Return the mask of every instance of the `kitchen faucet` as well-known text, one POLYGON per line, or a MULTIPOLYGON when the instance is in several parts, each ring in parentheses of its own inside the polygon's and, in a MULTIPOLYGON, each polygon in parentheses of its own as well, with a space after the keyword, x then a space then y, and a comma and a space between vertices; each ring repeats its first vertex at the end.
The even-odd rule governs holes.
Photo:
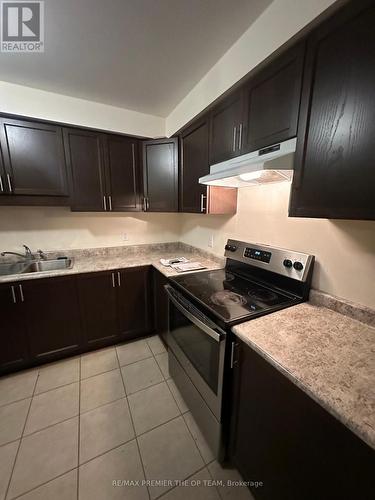
POLYGON ((1 252, 0 256, 11 255, 15 255, 20 257, 25 258, 28 260, 32 260, 34 259, 34 255, 32 253, 30 249, 27 245, 23 245, 23 246, 25 249, 25 254, 21 254, 16 252, 12 252, 4 251, 6 252, 1 252))

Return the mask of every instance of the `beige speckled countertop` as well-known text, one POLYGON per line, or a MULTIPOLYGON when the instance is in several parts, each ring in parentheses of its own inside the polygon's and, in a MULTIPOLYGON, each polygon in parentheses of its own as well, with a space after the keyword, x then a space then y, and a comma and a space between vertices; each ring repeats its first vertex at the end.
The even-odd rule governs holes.
POLYGON ((11 282, 68 275, 102 271, 147 265, 152 265, 166 276, 172 276, 178 274, 173 268, 163 266, 160 262, 161 258, 172 258, 178 256, 184 256, 193 262, 197 261, 210 270, 224 267, 225 264, 224 259, 185 244, 179 243, 168 243, 164 244, 155 244, 104 248, 81 250, 72 250, 53 252, 46 252, 47 258, 54 258, 58 256, 66 256, 74 258, 74 266, 70 269, 30 273, 16 274, 4 276, 0 276, 0 283, 11 282))
MULTIPOLYGON (((372 447, 375 448, 375 328, 369 325, 321 305, 326 299, 318 301, 315 296, 313 302, 300 304, 238 325, 233 328, 234 333, 269 362, 372 447)), ((370 317, 371 310, 366 310, 368 322, 373 324, 375 313, 370 317)), ((344 302, 342 308, 347 314, 348 308, 344 302)))

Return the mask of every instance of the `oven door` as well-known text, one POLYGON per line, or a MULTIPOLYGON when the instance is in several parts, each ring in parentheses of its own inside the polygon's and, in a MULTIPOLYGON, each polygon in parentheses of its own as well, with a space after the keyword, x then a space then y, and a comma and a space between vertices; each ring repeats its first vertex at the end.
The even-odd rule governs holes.
POLYGON ((165 288, 169 298, 169 316, 168 345, 191 381, 215 416, 217 420, 221 422, 221 416, 226 333, 208 318, 172 286, 166 284, 165 288))

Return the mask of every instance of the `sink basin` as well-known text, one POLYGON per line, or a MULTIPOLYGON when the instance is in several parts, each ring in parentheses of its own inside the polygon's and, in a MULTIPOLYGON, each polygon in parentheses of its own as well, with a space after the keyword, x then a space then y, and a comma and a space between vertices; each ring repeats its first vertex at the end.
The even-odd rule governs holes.
POLYGON ((4 276, 9 275, 22 273, 24 270, 29 264, 28 262, 16 262, 12 263, 1 263, 0 266, 0 276, 4 276))
POLYGON ((8 263, 0 264, 0 276, 4 276, 18 274, 41 272, 69 269, 73 267, 73 259, 68 258, 66 259, 49 259, 51 260, 25 261, 12 263, 8 263))
POLYGON ((45 260, 35 261, 29 264, 22 272, 25 273, 41 272, 68 269, 72 267, 73 263, 72 259, 55 259, 53 260, 45 260))

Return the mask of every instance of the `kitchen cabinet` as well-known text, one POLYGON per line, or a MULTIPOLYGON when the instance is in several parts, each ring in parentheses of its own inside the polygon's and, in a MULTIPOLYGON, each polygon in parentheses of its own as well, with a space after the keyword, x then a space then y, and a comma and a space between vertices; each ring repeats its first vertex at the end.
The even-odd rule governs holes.
POLYGON ((299 112, 305 47, 303 42, 283 53, 249 79, 243 90, 244 98, 243 126, 240 124, 240 134, 238 148, 244 153, 256 150, 291 138, 296 136, 299 112))
POLYGON ((38 199, 42 197, 64 197, 68 198, 69 194, 63 144, 62 128, 51 124, 22 120, 18 120, 2 117, 0 121, 0 139, 3 163, 0 190, 10 197, 30 197, 30 204, 38 204, 38 199))
POLYGON ((144 199, 143 210, 153 212, 178 212, 178 138, 172 138, 170 139, 164 139, 147 141, 143 141, 143 171, 144 199))
POLYGON ((108 343, 115 342, 119 337, 117 295, 117 272, 111 270, 110 272, 90 273, 78 277, 79 298, 81 307, 81 312, 84 335, 84 345, 89 348, 94 348, 108 343))
POLYGON ((141 207, 140 202, 139 174, 137 166, 138 164, 138 141, 133 138, 119 135, 104 134, 104 142, 106 167, 106 175, 107 195, 108 205, 107 209, 115 211, 140 211, 141 207))
POLYGON ((29 360, 29 350, 27 336, 27 324, 25 316, 23 313, 23 306, 21 299, 19 287, 17 283, 7 283, 0 286, 0 311, 1 325, 0 348, 0 371, 7 371, 23 367, 29 360))
POLYGON ((194 213, 217 214, 232 214, 236 213, 237 205, 237 189, 233 188, 215 187, 208 187, 199 183, 199 178, 209 173, 209 121, 208 116, 196 121, 180 135, 181 143, 180 198, 180 211, 194 213))
POLYGON ((153 327, 153 314, 150 295, 150 266, 132 268, 82 275, 78 279, 79 293, 84 334, 84 344, 88 349, 149 333, 153 327))
POLYGON ((157 270, 153 268, 153 288, 154 300, 155 322, 155 328, 156 332, 161 338, 167 346, 168 318, 168 297, 164 288, 164 287, 169 281, 167 277, 157 270))
POLYGON ((71 207, 73 211, 140 211, 139 186, 139 178, 137 166, 138 150, 137 140, 120 135, 106 134, 85 130, 64 128, 64 139, 66 155, 70 175, 72 196, 71 207))
POLYGON ((235 357, 233 384, 233 405, 230 454, 231 459, 246 481, 263 481, 263 486, 251 490, 257 500, 288 500, 292 499, 317 500, 330 500, 334 498, 360 498, 364 500, 372 499, 375 486, 374 470, 375 462, 374 451, 257 353, 241 341, 237 341, 235 357))
POLYGON ((102 135, 99 133, 85 130, 64 128, 64 141, 67 163, 69 169, 71 185, 71 207, 73 211, 105 211, 109 204, 106 196, 105 185, 105 178, 104 155, 102 141, 102 135))
POLYGON ((6 180, 6 176, 4 164, 3 155, 1 145, 0 146, 0 196, 3 195, 7 194, 6 180))
POLYGON ((80 347, 82 332, 76 278, 69 276, 24 281, 19 284, 21 301, 23 305, 23 314, 27 318, 28 339, 31 358, 35 361, 44 360, 48 361, 61 356, 77 353, 80 347))
POLYGON ((153 310, 151 298, 151 269, 149 265, 140 267, 130 268, 119 271, 117 275, 117 305, 119 324, 119 331, 122 338, 131 338, 149 333, 153 328, 153 310))
POLYGON ((239 91, 230 96, 222 103, 214 108, 210 117, 210 164, 214 164, 223 161, 240 154, 240 143, 242 139, 243 117, 243 92, 239 91))
POLYGON ((372 1, 350 3, 314 31, 308 41, 299 130, 289 216, 355 219, 375 219, 375 179, 374 156, 375 112, 375 30, 375 7, 372 1))

